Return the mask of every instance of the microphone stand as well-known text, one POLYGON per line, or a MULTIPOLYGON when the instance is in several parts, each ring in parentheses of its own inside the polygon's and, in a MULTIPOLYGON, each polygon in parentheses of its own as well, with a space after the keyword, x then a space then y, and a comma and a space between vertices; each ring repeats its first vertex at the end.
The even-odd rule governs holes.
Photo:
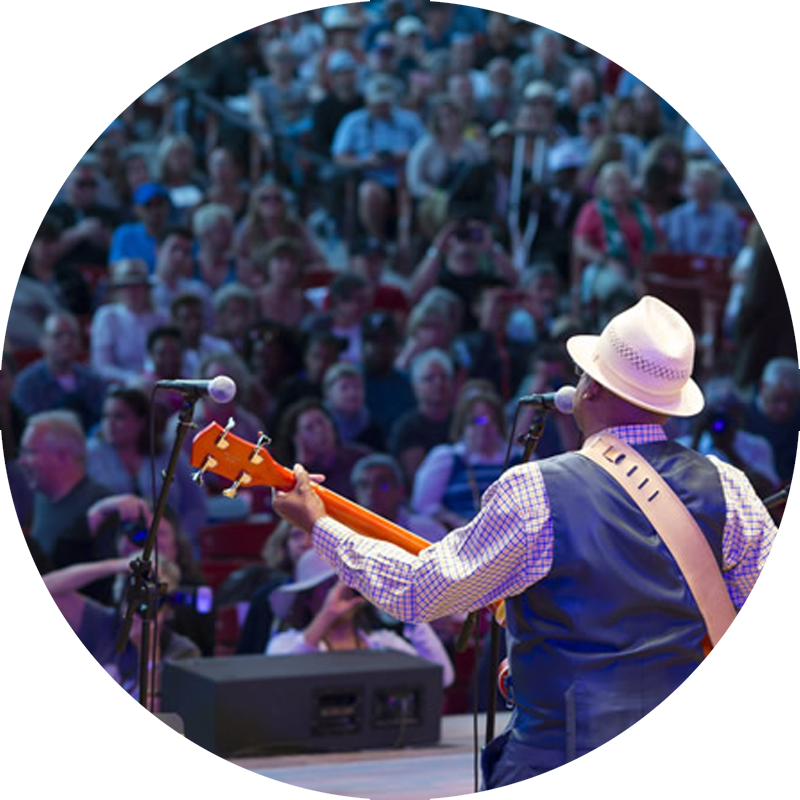
MULTIPOLYGON (((487 745, 495 737, 495 723, 497 700, 497 683, 498 677, 501 627, 496 618, 492 616, 490 632, 489 668, 486 718, 485 741, 487 745)), ((531 458, 544 432, 547 409, 543 408, 536 412, 530 423, 528 431, 518 437, 517 442, 524 445, 522 463, 527 463, 531 458)), ((508 470, 508 465, 510 453, 510 442, 504 471, 508 470)))
POLYGON ((178 426, 168 466, 163 473, 163 481, 141 557, 131 561, 131 573, 128 580, 126 613, 119 630, 115 645, 116 652, 121 654, 128 644, 134 614, 138 614, 142 621, 142 633, 139 663, 139 703, 147 709, 150 669, 156 666, 150 659, 151 637, 151 627, 155 622, 160 599, 166 594, 167 584, 157 582, 158 575, 151 572, 150 558, 156 542, 158 529, 162 518, 184 440, 189 430, 195 427, 192 421, 195 405, 201 394, 191 393, 185 396, 183 405, 178 416, 178 426))

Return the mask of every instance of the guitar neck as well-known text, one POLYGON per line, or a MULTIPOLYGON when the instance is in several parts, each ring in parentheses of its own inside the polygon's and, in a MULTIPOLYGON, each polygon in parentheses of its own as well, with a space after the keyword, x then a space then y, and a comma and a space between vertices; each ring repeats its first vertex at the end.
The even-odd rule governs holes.
MULTIPOLYGON (((430 542, 383 517, 370 511, 321 485, 314 484, 313 488, 324 504, 326 512, 332 518, 361 535, 391 543, 414 555, 418 555, 421 551, 430 546, 430 542)), ((276 487, 288 492, 295 485, 294 473, 284 467, 279 468, 284 480, 276 483, 282 483, 276 487)))

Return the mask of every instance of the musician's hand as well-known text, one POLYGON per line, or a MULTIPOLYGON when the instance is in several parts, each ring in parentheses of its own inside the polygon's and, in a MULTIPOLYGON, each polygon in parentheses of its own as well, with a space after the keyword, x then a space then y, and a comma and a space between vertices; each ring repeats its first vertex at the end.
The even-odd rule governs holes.
MULTIPOLYGON (((324 505, 314 490, 312 483, 312 477, 301 465, 295 464, 293 471, 296 481, 295 487, 287 493, 273 488, 272 508, 283 518, 295 527, 305 531, 311 534, 314 525, 318 519, 326 515, 324 505)), ((323 476, 312 476, 317 479, 323 476)))

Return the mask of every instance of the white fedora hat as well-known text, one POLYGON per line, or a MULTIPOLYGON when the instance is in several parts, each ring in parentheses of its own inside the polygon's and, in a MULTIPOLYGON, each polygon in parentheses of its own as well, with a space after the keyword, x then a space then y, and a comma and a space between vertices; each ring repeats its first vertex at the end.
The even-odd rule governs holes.
POLYGON ((317 586, 335 575, 334 570, 312 549, 303 553, 296 564, 294 580, 274 590, 270 595, 270 602, 274 613, 279 616, 285 616, 298 594, 302 592, 317 586))
POLYGON ((661 414, 686 417, 699 413, 705 404, 702 391, 691 377, 694 362, 695 344, 694 335, 689 325, 677 311, 655 297, 645 296, 635 305, 611 319, 599 336, 587 335, 572 336, 567 342, 567 348, 572 360, 592 378, 618 396, 638 407, 661 414))

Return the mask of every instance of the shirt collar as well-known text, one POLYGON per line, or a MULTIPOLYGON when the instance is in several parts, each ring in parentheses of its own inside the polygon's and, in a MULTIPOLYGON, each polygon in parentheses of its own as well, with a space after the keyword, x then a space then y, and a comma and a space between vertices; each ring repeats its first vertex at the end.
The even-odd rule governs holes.
POLYGON ((654 424, 644 424, 640 425, 622 425, 614 426, 604 429, 602 432, 616 437, 628 445, 638 445, 647 444, 652 442, 663 441, 668 438, 662 426, 654 424))

